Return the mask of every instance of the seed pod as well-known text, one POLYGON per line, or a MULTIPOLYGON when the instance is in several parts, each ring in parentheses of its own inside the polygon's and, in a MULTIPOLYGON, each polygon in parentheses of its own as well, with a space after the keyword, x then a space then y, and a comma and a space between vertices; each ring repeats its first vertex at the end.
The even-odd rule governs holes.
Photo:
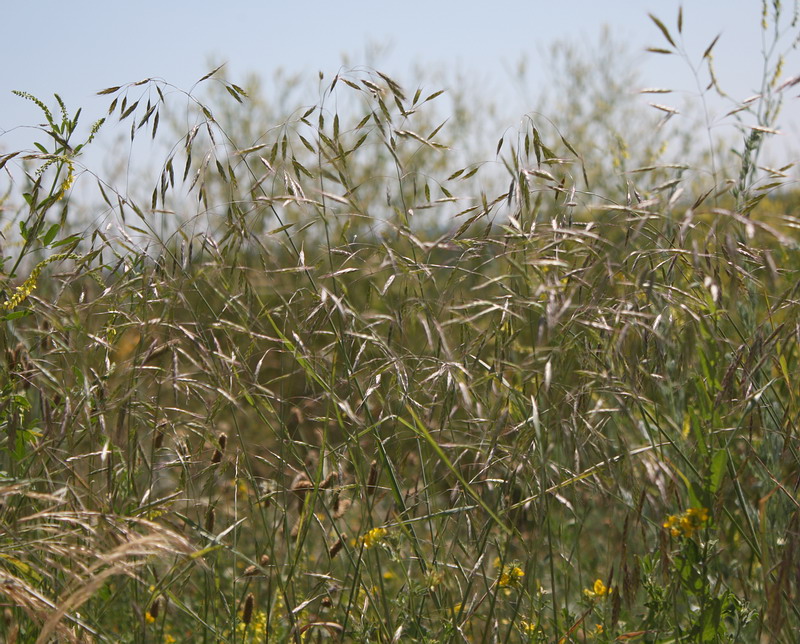
POLYGON ((314 485, 304 474, 298 474, 293 481, 291 487, 291 491, 294 492, 298 500, 298 508, 301 509, 303 505, 306 494, 313 489, 314 485))
POLYGON ((249 625, 252 620, 254 605, 254 596, 252 592, 246 597, 243 609, 242 616, 242 621, 245 625, 249 625))
POLYGON ((214 531, 215 517, 215 510, 212 508, 210 508, 207 513, 206 517, 205 526, 205 530, 210 533, 214 531))
POLYGON ((156 426, 154 430, 153 443, 153 450, 159 450, 163 446, 164 438, 164 433, 163 429, 165 428, 167 424, 165 421, 160 421, 156 426))
POLYGON ((351 501, 348 499, 342 499, 337 491, 333 504, 333 518, 338 519, 342 517, 346 512, 351 505, 351 501))
POLYGON ((160 606, 160 599, 156 598, 151 604, 148 611, 151 618, 154 620, 158 618, 160 606))
POLYGON ((267 554, 263 554, 260 559, 260 564, 263 568, 264 567, 268 566, 270 562, 270 558, 267 554))
POLYGON ((621 610, 621 603, 620 592, 612 593, 612 614, 611 619, 612 627, 616 628, 619 618, 621 610))
POLYGON ((333 485, 338 479, 338 472, 333 471, 320 483, 320 489, 327 489, 333 485))
POLYGON ((329 556, 332 560, 340 552, 344 545, 346 537, 343 533, 329 548, 329 556))
POLYGON ((368 497, 373 495, 375 491, 378 477, 377 465, 377 461, 373 460, 370 465, 367 483, 367 495, 368 497))

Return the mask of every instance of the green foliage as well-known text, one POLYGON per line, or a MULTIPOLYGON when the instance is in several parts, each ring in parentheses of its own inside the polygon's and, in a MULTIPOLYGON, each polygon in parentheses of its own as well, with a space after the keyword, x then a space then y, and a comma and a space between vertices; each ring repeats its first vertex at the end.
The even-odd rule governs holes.
MULTIPOLYGON (((591 68, 573 51, 559 48, 556 59, 587 95, 548 119, 542 109, 495 137, 494 162, 459 159, 458 140, 471 134, 464 114, 455 133, 444 126, 440 91, 407 88, 381 72, 351 71, 320 79, 318 102, 294 108, 290 96, 267 104, 256 83, 232 84, 218 67, 200 80, 206 100, 153 79, 100 91, 127 137, 166 142, 166 159, 145 194, 119 192, 80 165, 100 121, 74 146, 79 124, 57 97, 60 122, 44 102, 26 94, 44 113, 47 146, 2 156, 17 203, 5 209, 0 340, 0 430, 3 436, 0 490, 0 591, 7 606, 0 628, 5 641, 203 642, 366 641, 676 642, 793 641, 798 630, 796 440, 800 260, 793 192, 779 192, 782 171, 754 167, 762 138, 745 141, 738 168, 719 162, 718 145, 665 163, 658 130, 622 94, 631 79, 612 73, 615 48, 606 41, 603 80, 591 85, 591 68), (89 198, 71 186, 94 178, 104 215, 89 198)), ((682 53, 680 14, 675 28, 653 16, 664 54, 682 53)), ((758 126, 771 129, 778 112, 769 106, 758 126)), ((678 114, 660 109, 679 130, 678 114)))

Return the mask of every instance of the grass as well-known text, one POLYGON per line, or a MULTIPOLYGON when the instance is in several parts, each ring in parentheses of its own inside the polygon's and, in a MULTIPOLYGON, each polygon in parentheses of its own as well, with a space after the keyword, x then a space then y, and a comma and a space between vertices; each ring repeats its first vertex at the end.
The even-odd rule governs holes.
MULTIPOLYGON (((59 98, 57 116, 34 96, 47 122, 35 150, 0 157, 12 180, 3 213, 5 228, 0 424, 5 437, 0 486, 0 632, 6 642, 282 642, 286 641, 555 642, 793 642, 798 628, 798 353, 800 258, 791 196, 772 195, 789 170, 759 170, 756 160, 763 138, 749 136, 728 182, 717 158, 711 186, 685 174, 689 164, 662 163, 599 180, 587 146, 535 114, 499 141, 496 162, 448 166, 452 135, 438 125, 434 92, 409 92, 383 74, 363 70, 326 80, 319 100, 242 145, 223 123, 228 104, 209 107, 157 80, 107 89, 108 120, 83 131, 59 98), (189 124, 167 153, 153 192, 144 198, 114 188, 82 165, 84 145, 113 121, 138 141, 156 136, 182 100, 189 124)), ((245 111, 248 93, 215 72, 205 78, 245 111)), ((656 23, 675 53, 678 36, 656 23)))

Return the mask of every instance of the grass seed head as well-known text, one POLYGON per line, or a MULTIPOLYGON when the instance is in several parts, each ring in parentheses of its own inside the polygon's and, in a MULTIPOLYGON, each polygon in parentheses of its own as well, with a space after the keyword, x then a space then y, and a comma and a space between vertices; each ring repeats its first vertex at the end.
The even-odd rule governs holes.
POLYGON ((252 620, 253 615, 254 603, 254 595, 251 591, 246 597, 242 613, 242 621, 245 625, 249 625, 252 620))

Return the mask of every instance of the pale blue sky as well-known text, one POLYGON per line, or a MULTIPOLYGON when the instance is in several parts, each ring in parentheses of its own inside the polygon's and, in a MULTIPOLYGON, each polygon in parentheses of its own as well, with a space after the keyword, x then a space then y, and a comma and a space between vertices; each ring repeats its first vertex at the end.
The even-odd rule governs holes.
MULTIPOLYGON (((389 53, 380 59, 381 70, 407 80, 415 63, 469 70, 493 79, 499 92, 506 92, 510 109, 521 115, 529 108, 524 93, 513 87, 509 70, 522 55, 527 56, 532 73, 530 95, 542 90, 543 74, 537 71, 543 52, 554 39, 594 40, 605 23, 637 53, 648 45, 665 46, 664 39, 646 13, 656 13, 674 32, 679 2, 672 0, 567 0, 548 2, 407 0, 395 3, 358 0, 331 2, 312 0, 303 3, 178 1, 98 2, 78 0, 68 3, 41 0, 5 2, 0 30, 0 52, 4 61, 0 84, 0 148, 11 149, 26 139, 25 130, 2 133, 19 125, 38 123, 40 117, 35 106, 12 95, 10 90, 23 89, 51 103, 52 92, 60 93, 71 109, 83 105, 87 120, 101 116, 108 100, 93 95, 102 88, 156 76, 187 89, 208 70, 210 58, 228 62, 228 77, 235 82, 250 71, 269 75, 276 67, 306 73, 313 84, 318 70, 330 76, 340 69, 344 53, 353 65, 364 63, 368 42, 389 46, 389 53)), ((709 41, 722 32, 715 54, 720 82, 739 100, 751 95, 760 85, 761 63, 760 0, 696 0, 684 3, 684 36, 687 50, 698 60, 709 41)), ((677 58, 641 53, 643 85, 694 90, 694 82, 684 62, 677 58)), ((787 137, 797 138, 800 99, 791 98, 781 125, 787 137)), ((800 74, 800 60, 795 52, 786 67, 787 76, 800 74)))

